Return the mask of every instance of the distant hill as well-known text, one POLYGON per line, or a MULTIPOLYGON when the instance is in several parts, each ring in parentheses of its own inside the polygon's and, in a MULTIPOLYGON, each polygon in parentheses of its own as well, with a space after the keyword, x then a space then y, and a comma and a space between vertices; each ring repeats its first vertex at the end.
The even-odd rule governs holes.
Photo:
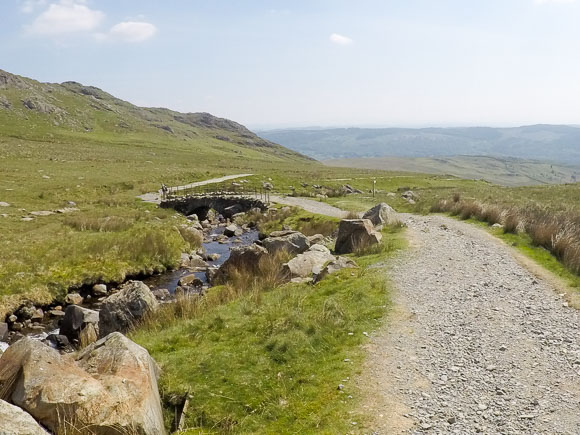
POLYGON ((139 140, 146 137, 147 141, 167 142, 190 141, 198 146, 204 140, 223 144, 225 148, 251 149, 279 157, 303 160, 307 158, 267 140, 259 137, 238 123, 204 113, 182 113, 162 108, 143 108, 119 99, 95 87, 82 85, 76 82, 65 82, 61 84, 43 83, 0 70, 0 136, 14 137, 31 140, 49 141, 73 139, 107 141, 139 140))
POLYGON ((260 136, 299 152, 320 160, 329 159, 390 156, 405 157, 435 157, 465 155, 510 157, 580 164, 580 128, 573 126, 547 125, 535 125, 513 128, 472 127, 458 128, 424 128, 420 129, 400 128, 344 128, 322 129, 294 129, 263 131, 259 132, 260 136))
POLYGON ((470 179, 483 179, 493 183, 508 186, 520 186, 546 184, 555 184, 575 182, 580 179, 580 165, 576 166, 506 157, 502 158, 485 156, 456 156, 433 158, 424 157, 416 158, 391 157, 356 158, 348 159, 336 159, 324 161, 325 165, 343 167, 404 171, 423 173, 444 174, 470 179))

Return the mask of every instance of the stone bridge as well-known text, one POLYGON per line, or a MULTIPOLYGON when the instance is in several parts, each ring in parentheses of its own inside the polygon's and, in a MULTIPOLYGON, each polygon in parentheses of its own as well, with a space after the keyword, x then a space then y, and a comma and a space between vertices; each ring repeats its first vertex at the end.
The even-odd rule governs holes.
POLYGON ((159 207, 166 208, 171 208, 187 216, 195 213, 201 221, 206 220, 209 209, 213 209, 227 218, 231 218, 235 213, 246 212, 254 208, 258 208, 263 211, 267 208, 266 204, 260 200, 249 197, 208 195, 209 196, 193 196, 171 199, 161 202, 159 207))

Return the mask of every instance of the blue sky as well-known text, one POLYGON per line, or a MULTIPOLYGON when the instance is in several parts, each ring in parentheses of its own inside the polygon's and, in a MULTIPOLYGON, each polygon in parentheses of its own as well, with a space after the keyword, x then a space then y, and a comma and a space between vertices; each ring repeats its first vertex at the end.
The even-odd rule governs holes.
POLYGON ((241 122, 253 128, 312 126, 522 125, 536 123, 580 124, 580 0, 303 0, 192 1, 178 0, 4 0, 0 20, 0 69, 44 81, 57 82, 72 80, 100 87, 114 95, 140 105, 167 107, 182 111, 205 111, 241 122))

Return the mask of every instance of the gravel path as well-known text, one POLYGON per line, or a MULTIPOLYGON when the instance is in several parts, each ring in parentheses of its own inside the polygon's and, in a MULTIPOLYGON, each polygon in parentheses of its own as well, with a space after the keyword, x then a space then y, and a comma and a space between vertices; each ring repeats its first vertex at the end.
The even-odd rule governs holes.
POLYGON ((389 273, 395 288, 393 313, 388 324, 374 334, 368 347, 369 356, 363 376, 358 381, 364 392, 363 412, 374 416, 374 432, 384 434, 408 433, 497 434, 580 434, 580 312, 568 306, 552 285, 534 276, 516 262, 510 249, 479 228, 444 217, 434 216, 425 217, 407 216, 411 248, 392 263, 389 273))
POLYGON ((329 216, 329 217, 344 218, 348 213, 348 212, 323 202, 318 201, 305 198, 295 197, 283 197, 271 195, 269 201, 286 205, 300 207, 309 212, 329 216))

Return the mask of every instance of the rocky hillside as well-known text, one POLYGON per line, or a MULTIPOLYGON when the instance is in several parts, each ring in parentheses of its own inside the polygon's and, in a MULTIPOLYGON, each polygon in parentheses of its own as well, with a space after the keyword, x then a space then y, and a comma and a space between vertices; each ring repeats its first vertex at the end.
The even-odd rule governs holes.
POLYGON ((76 82, 65 82, 61 84, 43 83, 0 70, 0 135, 47 141, 54 139, 80 136, 87 139, 106 140, 113 136, 117 139, 125 138, 130 139, 144 135, 150 141, 215 139, 236 147, 259 149, 267 153, 295 158, 303 157, 274 143, 259 137, 238 123, 206 113, 182 113, 162 108, 143 108, 119 99, 96 87, 86 86, 76 82))

